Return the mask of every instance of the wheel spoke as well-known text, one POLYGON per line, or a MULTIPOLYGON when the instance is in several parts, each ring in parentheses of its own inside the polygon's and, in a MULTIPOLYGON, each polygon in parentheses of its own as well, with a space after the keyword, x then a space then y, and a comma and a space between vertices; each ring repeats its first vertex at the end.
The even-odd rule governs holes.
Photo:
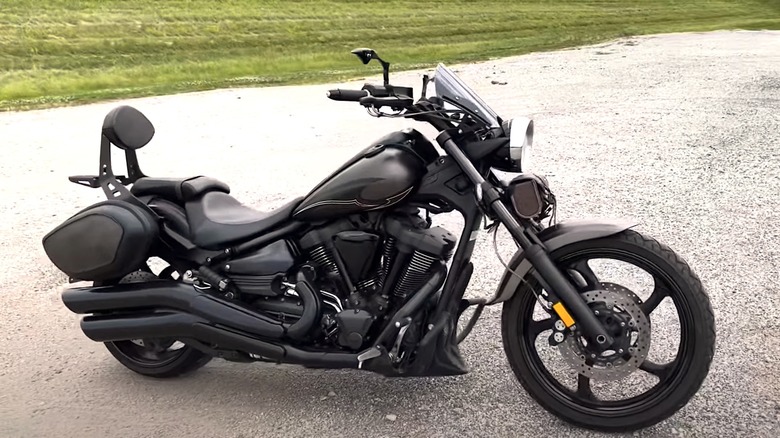
POLYGON ((547 330, 552 330, 554 326, 554 322, 553 318, 547 318, 542 320, 536 321, 530 321, 528 325, 528 332, 532 337, 534 341, 539 334, 547 330))
POLYGON ((580 397, 584 399, 591 400, 595 400, 595 397, 592 391, 590 384, 590 378, 580 374, 578 374, 577 381, 577 389, 576 394, 580 397))
POLYGON ((669 291, 663 283, 659 278, 655 277, 654 279, 655 283, 655 287, 648 299, 643 302, 640 307, 646 316, 653 312, 665 297, 669 295, 669 291))
POLYGON ((667 364, 658 364, 645 360, 639 367, 639 369, 655 376, 662 380, 666 378, 669 374, 673 366, 674 362, 671 362, 667 364))
POLYGON ((587 290, 593 290, 597 289, 600 283, 598 278, 589 265, 587 260, 582 260, 571 265, 571 268, 577 272, 581 275, 586 284, 584 285, 579 285, 582 289, 587 290))

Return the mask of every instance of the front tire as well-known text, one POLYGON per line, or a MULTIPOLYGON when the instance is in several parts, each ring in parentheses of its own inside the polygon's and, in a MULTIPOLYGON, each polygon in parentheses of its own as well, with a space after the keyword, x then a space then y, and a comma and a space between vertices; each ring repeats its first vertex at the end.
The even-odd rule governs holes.
MULTIPOLYGON (((555 251, 551 256, 555 263, 567 272, 576 271, 581 292, 604 289, 607 283, 595 281, 596 275, 587 266, 587 260, 607 258, 638 266, 652 275, 653 291, 643 300, 631 293, 627 293, 642 311, 641 316, 651 320, 652 313, 666 297, 671 299, 679 319, 680 339, 676 357, 668 363, 661 365, 641 357, 634 357, 622 363, 634 363, 636 367, 629 376, 617 381, 619 385, 630 385, 647 373, 647 378, 659 380, 648 391, 621 400, 601 399, 595 395, 589 372, 592 362, 585 362, 581 371, 568 363, 569 376, 575 381, 567 383, 557 380, 541 358, 539 342, 549 348, 562 348, 550 346, 544 332, 553 333, 555 317, 534 320, 534 311, 538 315, 542 308, 535 295, 545 293, 530 273, 511 299, 504 304, 502 315, 502 335, 504 347, 510 366, 522 386, 542 407, 565 421, 581 427, 608 432, 626 432, 648 427, 669 417, 683 407, 699 389, 708 373, 713 356, 715 341, 714 317, 709 300, 699 279, 685 262, 669 248, 632 230, 628 230, 609 237, 576 243, 555 251), (628 379, 631 384, 620 383, 628 379)), ((556 360, 564 360, 563 355, 548 354, 556 360)), ((642 326, 650 330, 650 322, 643 322, 642 326)), ((635 345, 633 351, 643 349, 635 345)))

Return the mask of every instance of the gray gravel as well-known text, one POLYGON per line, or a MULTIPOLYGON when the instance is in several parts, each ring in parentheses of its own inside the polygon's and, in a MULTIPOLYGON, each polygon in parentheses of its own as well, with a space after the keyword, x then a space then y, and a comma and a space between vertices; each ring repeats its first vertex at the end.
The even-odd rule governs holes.
MULTIPOLYGON (((713 368, 700 393, 675 416, 637 436, 774 436, 780 429, 780 349, 777 342, 780 274, 778 143, 780 139, 780 32, 718 32, 631 38, 589 47, 510 58, 454 68, 502 115, 530 115, 536 119, 536 168, 549 176, 560 202, 560 218, 629 217, 642 222, 640 229, 672 246, 687 259, 711 293, 717 321, 718 343, 713 368)), ((0 298, 0 436, 529 436, 596 436, 562 423, 538 407, 516 383, 503 355, 499 329, 500 308, 490 308, 462 349, 473 372, 462 377, 403 380, 350 371, 322 372, 289 366, 232 364, 217 360, 192 376, 166 382, 141 378, 123 369, 100 345, 87 340, 78 329, 79 317, 66 311, 58 296, 65 279, 46 259, 39 242, 43 234, 82 207, 102 198, 98 192, 67 183, 66 175, 93 173, 97 167, 99 130, 103 115, 117 102, 67 108, 0 115, 0 231, 0 298)), ((147 174, 163 176, 210 175, 231 183, 235 196, 258 208, 272 208, 304 192, 374 138, 410 122, 370 119, 355 105, 325 100, 326 85, 230 90, 130 100, 156 123, 157 139, 139 154, 147 174)), ((502 272, 486 236, 481 236, 474 258, 476 269, 469 295, 491 294, 502 272)), ((396 74, 394 82, 419 85, 417 73, 396 74)), ((441 221, 456 231, 458 220, 448 216, 441 221)), ((503 238, 500 248, 507 257, 510 244, 503 238)), ((666 325, 654 323, 660 334, 662 338, 666 325)))

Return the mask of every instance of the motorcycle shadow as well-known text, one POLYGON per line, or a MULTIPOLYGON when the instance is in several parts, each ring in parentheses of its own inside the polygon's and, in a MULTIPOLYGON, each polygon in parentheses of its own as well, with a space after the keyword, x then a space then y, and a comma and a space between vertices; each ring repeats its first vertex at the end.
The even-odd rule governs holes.
POLYGON ((126 391, 137 393, 138 398, 152 399, 153 404, 143 409, 153 409, 157 406, 175 406, 180 410, 196 412, 208 407, 239 422, 259 416, 265 421, 282 419, 293 415, 305 419, 329 419, 333 427, 339 427, 337 420, 364 423, 380 420, 390 413, 410 421, 428 422, 430 415, 450 417, 452 421, 466 420, 470 414, 484 416, 484 412, 499 411, 524 412, 532 402, 518 387, 499 354, 493 358, 469 364, 470 372, 462 376, 391 378, 365 371, 308 369, 300 366, 264 363, 250 364, 233 363, 215 360, 194 373, 173 379, 156 379, 128 373, 121 365, 107 362, 94 375, 94 384, 111 387, 118 393, 126 391), (359 420, 353 416, 359 413, 359 420))
POLYGON ((94 376, 96 385, 102 381, 114 387, 127 385, 134 391, 141 391, 163 399, 170 397, 177 400, 190 398, 224 402, 226 406, 236 405, 240 406, 246 403, 262 404, 263 400, 292 409, 296 405, 309 410, 312 402, 327 401, 329 405, 342 404, 346 407, 353 405, 364 407, 375 404, 385 406, 396 403, 411 404, 425 403, 426 399, 442 397, 470 391, 469 387, 478 385, 477 380, 471 374, 449 377, 414 377, 408 378, 386 377, 369 372, 354 370, 329 370, 309 369, 294 365, 280 365, 267 363, 249 364, 233 363, 215 360, 197 372, 172 379, 158 379, 130 374, 119 364, 108 366, 94 376), (125 374, 124 378, 117 378, 117 374, 125 374))

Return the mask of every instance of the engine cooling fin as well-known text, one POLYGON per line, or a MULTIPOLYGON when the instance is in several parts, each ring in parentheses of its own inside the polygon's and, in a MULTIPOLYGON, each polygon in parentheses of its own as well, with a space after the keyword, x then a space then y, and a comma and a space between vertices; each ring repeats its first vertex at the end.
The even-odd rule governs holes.
POLYGON ((437 259, 433 256, 421 252, 415 251, 394 290, 393 295, 401 299, 405 299, 409 294, 413 292, 426 280, 428 271, 431 266, 437 259))

